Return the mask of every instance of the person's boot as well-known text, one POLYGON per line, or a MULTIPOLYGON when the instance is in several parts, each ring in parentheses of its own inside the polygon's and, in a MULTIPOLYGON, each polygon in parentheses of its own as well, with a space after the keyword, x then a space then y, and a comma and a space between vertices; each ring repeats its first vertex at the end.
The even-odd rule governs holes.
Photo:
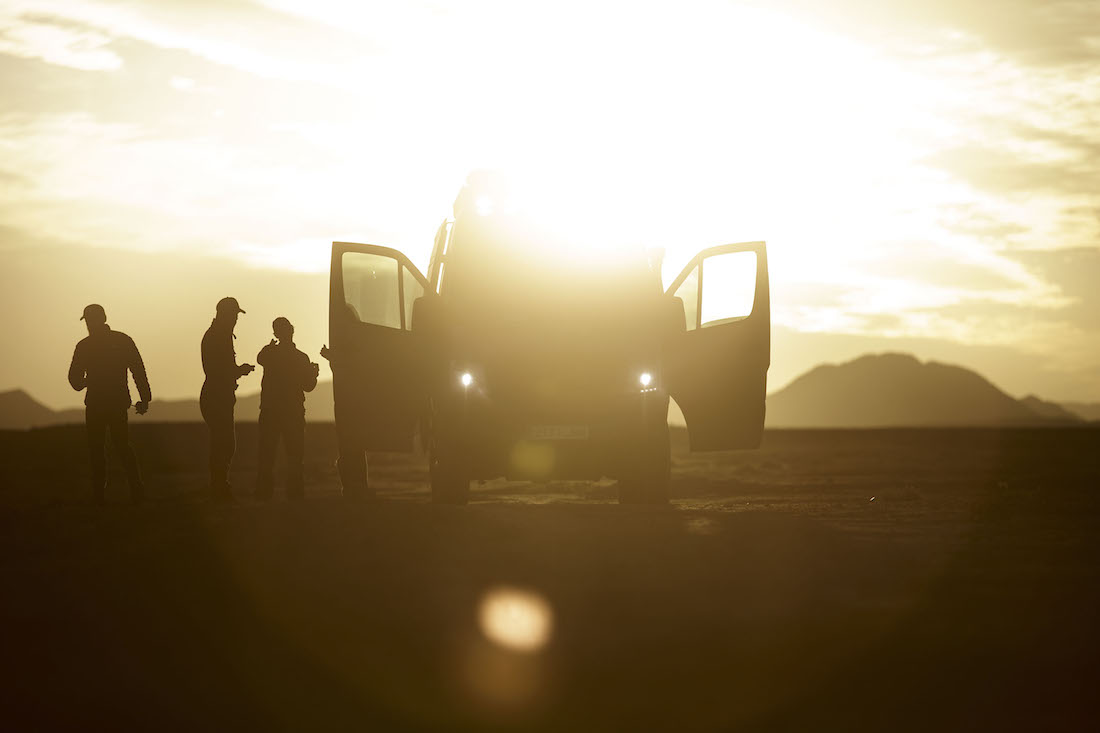
POLYGON ((234 498, 231 484, 227 481, 212 484, 210 491, 211 500, 217 503, 234 503, 234 498))
POLYGON ((347 500, 364 503, 373 503, 378 500, 374 490, 364 483, 359 485, 349 486, 346 485, 342 487, 342 497, 347 500))

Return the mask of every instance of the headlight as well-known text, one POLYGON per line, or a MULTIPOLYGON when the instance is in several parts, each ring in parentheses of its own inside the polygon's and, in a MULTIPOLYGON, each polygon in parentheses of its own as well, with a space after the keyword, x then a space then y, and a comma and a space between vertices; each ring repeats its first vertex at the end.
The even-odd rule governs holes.
POLYGON ((650 386, 653 380, 652 374, 649 372, 642 372, 639 376, 639 382, 642 387, 645 388, 650 386))
POLYGON ((649 370, 642 370, 637 377, 637 384, 640 392, 644 393, 657 392, 657 379, 654 372, 649 370))
POLYGON ((469 388, 474 382, 474 377, 469 371, 465 371, 460 374, 459 379, 460 384, 465 388, 469 388))

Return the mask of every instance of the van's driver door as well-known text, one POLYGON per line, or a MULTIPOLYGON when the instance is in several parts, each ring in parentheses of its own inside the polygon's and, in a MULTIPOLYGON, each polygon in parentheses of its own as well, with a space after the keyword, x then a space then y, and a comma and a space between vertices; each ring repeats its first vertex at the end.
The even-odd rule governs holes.
POLYGON ((770 363, 770 303, 766 248, 762 241, 713 247, 699 252, 674 281, 666 294, 683 302, 684 326, 668 340, 665 361, 665 377, 669 392, 685 416, 692 451, 700 451, 758 447, 762 438, 765 413, 766 374, 770 363))
POLYGON ((394 249, 373 245, 334 241, 331 260, 329 328, 337 431, 346 438, 352 436, 355 447, 370 451, 411 451, 424 400, 423 360, 411 331, 412 302, 428 293, 427 280, 404 254, 394 249))

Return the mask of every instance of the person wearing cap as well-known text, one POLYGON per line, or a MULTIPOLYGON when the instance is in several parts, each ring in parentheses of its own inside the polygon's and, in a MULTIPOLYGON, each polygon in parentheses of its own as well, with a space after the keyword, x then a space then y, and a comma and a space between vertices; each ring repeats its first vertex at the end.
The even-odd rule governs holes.
POLYGON ((134 342, 127 334, 109 328, 103 307, 96 303, 84 308, 82 318, 89 334, 76 345, 68 374, 69 383, 77 391, 86 390, 85 401, 86 432, 89 451, 93 502, 103 503, 107 479, 105 449, 106 433, 110 433, 112 448, 125 469, 132 500, 137 503, 144 499, 144 488, 135 454, 128 437, 128 411, 132 403, 128 382, 128 372, 132 373, 141 400, 136 404, 136 414, 145 415, 152 398, 144 363, 134 342))
POLYGON ((263 368, 259 422, 258 473, 255 494, 258 499, 270 499, 273 492, 273 466, 280 439, 285 446, 287 473, 286 489, 288 498, 301 499, 304 495, 303 465, 305 412, 303 395, 316 387, 320 366, 310 361, 308 356, 296 347, 293 340, 294 327, 286 317, 277 317, 272 324, 274 339, 259 352, 256 360, 263 368))
POLYGON ((214 500, 231 501, 233 497, 228 475, 235 449, 234 406, 238 379, 253 372, 255 368, 252 364, 237 364, 233 344, 234 335, 233 330, 240 314, 245 312, 234 297, 224 297, 217 303, 215 317, 202 338, 201 357, 205 378, 200 395, 200 407, 203 418, 208 427, 210 448, 209 459, 210 491, 214 500))

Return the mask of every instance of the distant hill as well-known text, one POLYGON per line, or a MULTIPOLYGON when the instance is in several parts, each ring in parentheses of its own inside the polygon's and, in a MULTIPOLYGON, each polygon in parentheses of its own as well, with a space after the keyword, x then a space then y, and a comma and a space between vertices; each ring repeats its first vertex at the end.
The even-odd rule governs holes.
POLYGON ((8 391, 0 394, 0 429, 22 429, 51 424, 57 421, 54 411, 40 404, 24 391, 19 390, 8 391))
POLYGON ((1080 418, 1089 421, 1100 422, 1100 403, 1090 403, 1068 402, 1061 404, 1066 410, 1080 418))
POLYGON ((1058 421, 1069 422, 1077 421, 1082 419, 1080 415, 1074 413, 1065 406, 1056 403, 1045 401, 1033 395, 1030 395, 1021 399, 1020 403, 1027 407, 1041 417, 1058 421))
POLYGON ((911 355, 889 353, 864 356, 840 365, 820 365, 767 398, 767 424, 771 427, 877 427, 900 426, 984 426, 1074 423, 1076 418, 1058 406, 1032 397, 1020 401, 1009 396, 980 375, 962 367, 932 362, 923 363, 911 355))

